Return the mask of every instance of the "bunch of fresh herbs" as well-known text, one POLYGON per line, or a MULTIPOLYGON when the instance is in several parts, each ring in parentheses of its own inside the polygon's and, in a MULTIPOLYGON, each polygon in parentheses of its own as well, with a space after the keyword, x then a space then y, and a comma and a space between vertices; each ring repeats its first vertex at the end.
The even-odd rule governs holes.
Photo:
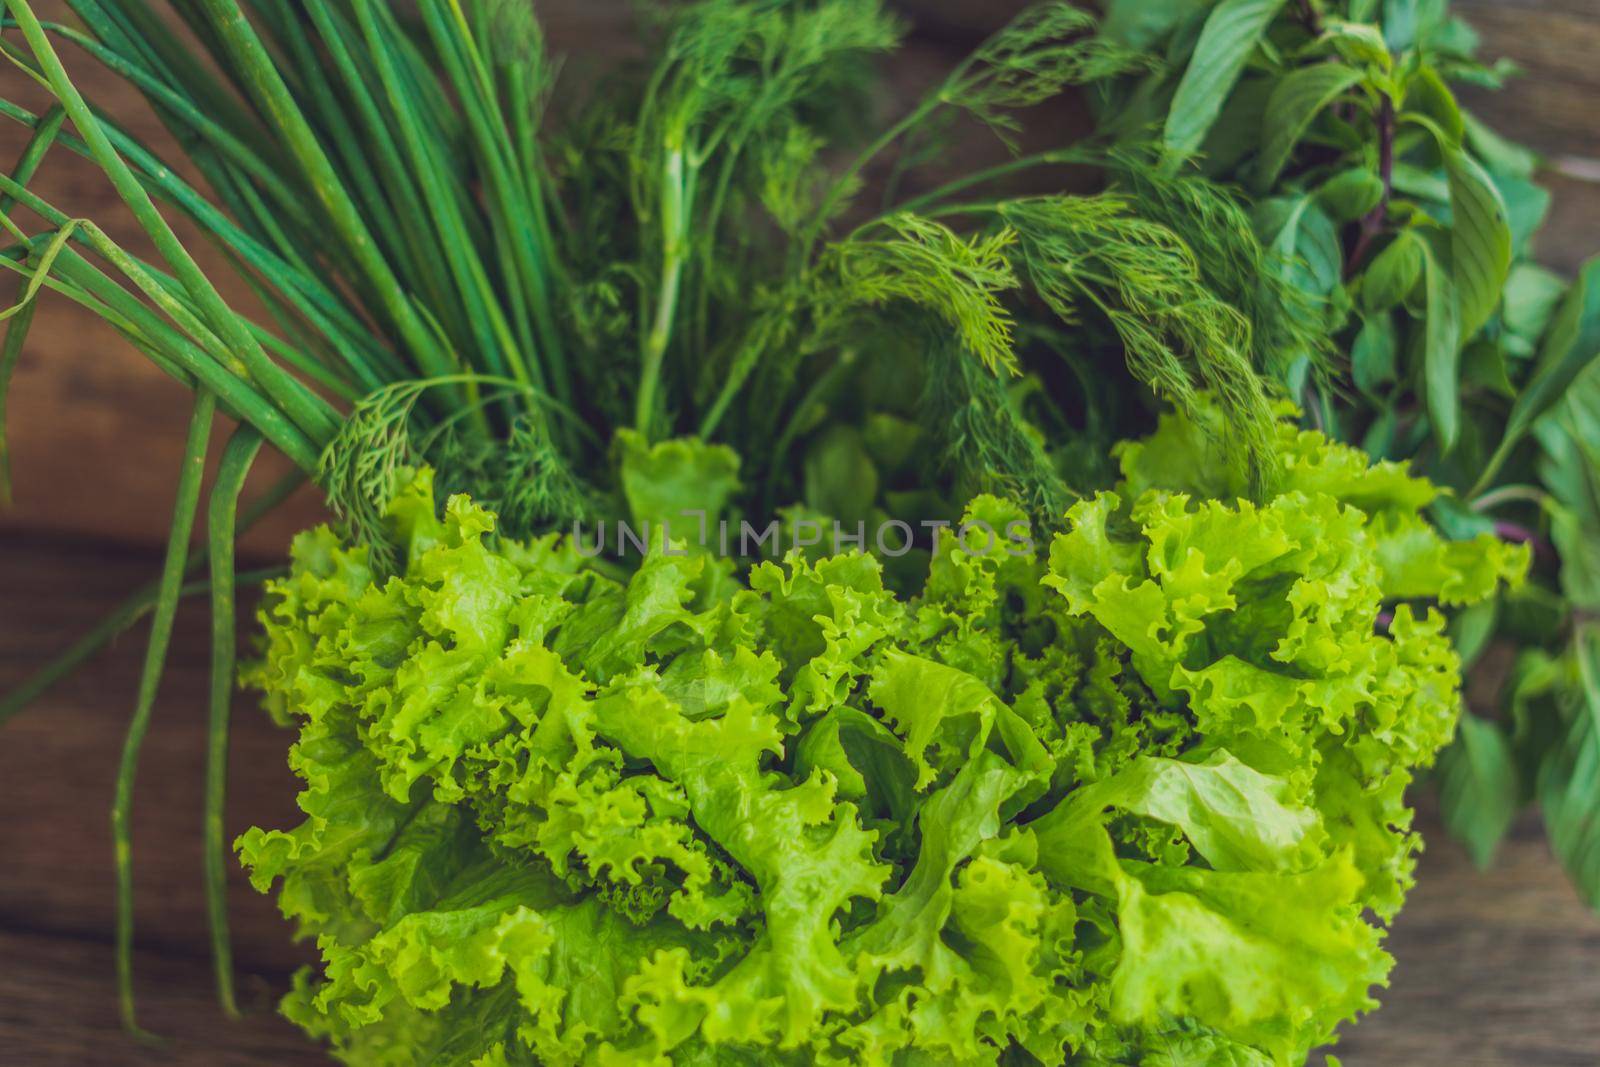
MULTIPOLYGON (((291 996, 293 1015, 356 1062, 827 1061, 895 1057, 1227 1056, 1244 1063, 1296 1061, 1359 1009, 1388 966, 1371 923, 1399 907, 1416 843, 1400 791, 1454 728, 1458 664, 1431 604, 1477 604, 1522 570, 1525 553, 1490 536, 1445 540, 1420 517, 1440 499, 1431 484, 1283 424, 1273 398, 1285 381, 1324 420, 1338 394, 1342 277, 1320 287, 1310 198, 1256 210, 1176 157, 1203 144, 1204 128, 1154 145, 1136 134, 1171 90, 1161 26, 1049 2, 1029 9, 880 129, 840 118, 870 113, 874 66, 901 31, 877 4, 850 0, 713 0, 649 9, 643 58, 588 84, 561 77, 529 6, 516 0, 177 1, 160 16, 141 0, 70 0, 82 29, 41 23, 26 0, 5 0, 4 55, 57 99, 43 115, 0 101, 34 136, 0 193, 21 299, 8 315, 4 368, 18 358, 37 297, 55 291, 102 317, 197 396, 167 558, 160 582, 0 707, 5 716, 152 605, 152 637, 118 782, 119 979, 133 1025, 128 806, 185 577, 208 561, 215 624, 206 849, 219 994, 231 1009, 220 802, 235 657, 233 535, 286 489, 239 509, 244 478, 261 447, 278 448, 325 491, 341 529, 307 534, 265 606, 266 658, 249 672, 278 714, 299 724, 306 825, 241 840, 253 873, 324 948, 325 972, 291 996), (979 518, 1022 523, 1047 550, 1013 557, 945 536, 907 556, 792 554, 780 564, 673 550, 584 563, 571 524, 675 517, 691 504, 703 515, 919 526, 979 518), (914 180, 951 122, 1015 134, 1022 110, 1086 83, 1105 95, 1107 134, 938 181, 914 180), (49 151, 86 154, 103 169, 155 246, 148 262, 40 198, 29 183, 49 151), (143 92, 203 179, 198 189, 82 97, 56 52, 70 45, 143 92), (267 315, 232 308, 167 225, 176 211, 224 251, 267 315), (239 422, 210 493, 203 552, 190 553, 209 431, 219 412, 239 422), (1058 168, 1089 163, 1109 176, 1103 193, 1061 194, 1058 168), (1268 900, 1302 906, 1277 914, 1270 952, 1250 930, 1268 900), (907 180, 870 204, 863 183, 884 163, 907 180)), ((1418 249, 1436 284, 1477 294, 1469 315, 1428 315, 1421 333, 1490 329, 1500 247, 1484 222, 1461 258, 1418 249)), ((1257 31, 1223 67, 1174 92, 1209 127, 1259 43, 1257 31)), ((1489 219, 1481 170, 1435 115, 1441 162, 1489 219)), ((1527 704, 1561 693, 1531 676, 1527 704)))
POLYGON ((1342 360, 1336 380, 1316 376, 1311 363, 1291 363, 1281 378, 1315 425, 1381 459, 1403 459, 1453 491, 1432 507, 1439 528, 1462 538, 1487 532, 1539 546, 1539 581, 1458 615, 1452 629, 1469 666, 1496 642, 1516 651, 1493 714, 1466 713, 1439 775, 1445 821, 1485 864, 1519 808, 1537 799, 1554 846, 1586 900, 1600 908, 1600 692, 1596 685, 1596 550, 1600 537, 1600 261, 1590 261, 1571 282, 1536 264, 1531 245, 1550 205, 1535 155, 1500 136, 1459 102, 1454 86, 1498 89, 1511 70, 1481 63, 1477 35, 1442 2, 1233 0, 1192 5, 1110 1, 1102 30, 1109 44, 1160 51, 1167 60, 1161 70, 1101 86, 1101 127, 1108 135, 1141 143, 1156 138, 1169 171, 1199 173, 1234 188, 1262 243, 1280 253, 1281 275, 1324 320, 1342 360))

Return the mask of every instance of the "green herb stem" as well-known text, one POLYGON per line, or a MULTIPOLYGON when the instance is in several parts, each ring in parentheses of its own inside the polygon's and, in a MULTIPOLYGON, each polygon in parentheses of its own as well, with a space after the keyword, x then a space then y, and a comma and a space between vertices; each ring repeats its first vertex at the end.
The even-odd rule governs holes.
MULTIPOLYGON (((342 241, 372 286, 392 322, 426 374, 446 374, 453 369, 435 337, 424 324, 396 276, 383 257, 349 193, 340 180, 317 135, 304 116, 274 62, 241 8, 228 0, 198 0, 260 107, 269 114, 282 134, 288 148, 300 164, 342 241)), ((24 0, 5 0, 12 5, 22 5, 24 0)))
POLYGON ((662 270, 651 327, 643 340, 640 385, 636 400, 635 429, 648 438, 651 434, 657 403, 657 393, 664 358, 670 342, 678 301, 682 274, 687 260, 688 224, 699 164, 691 161, 681 137, 674 137, 667 147, 661 187, 662 270))
POLYGON ((152 627, 139 684, 137 704, 126 735, 119 766, 111 818, 117 883, 115 947, 120 1009, 124 1026, 135 1035, 144 1035, 137 1024, 133 988, 133 896, 130 816, 139 756, 148 731, 170 640, 202 485, 208 443, 216 407, 215 395, 203 388, 197 392, 183 460, 152 627))
MULTIPOLYGON (((264 390, 294 423, 314 438, 328 438, 337 430, 337 419, 266 355, 237 314, 231 310, 155 207, 147 191, 108 140, 106 134, 70 78, 35 15, 24 0, 6 0, 55 95, 121 196, 197 305, 208 325, 229 345, 264 390)), ((205 0, 213 6, 219 0, 205 0)))
POLYGON ((243 425, 226 445, 210 495, 207 540, 211 551, 212 657, 204 811, 204 866, 208 915, 218 999, 226 1015, 237 1017, 226 893, 228 858, 224 819, 230 711, 235 681, 236 644, 235 543, 239 501, 246 478, 263 442, 255 428, 243 425))

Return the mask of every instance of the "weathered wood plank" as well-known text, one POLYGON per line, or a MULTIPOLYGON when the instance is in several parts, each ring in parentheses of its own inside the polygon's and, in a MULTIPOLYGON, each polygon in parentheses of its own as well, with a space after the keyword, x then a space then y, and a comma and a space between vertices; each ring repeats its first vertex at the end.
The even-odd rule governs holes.
MULTIPOLYGON (((124 636, 112 649, 4 727, 0 745, 0 804, 8 814, 0 823, 0 928, 79 938, 102 938, 113 924, 110 812, 114 778, 142 659, 146 631, 141 626, 124 636)), ((200 822, 210 646, 208 608, 193 600, 181 612, 172 653, 142 758, 132 822, 137 928, 141 944, 186 955, 205 954, 200 822)), ((92 625, 159 565, 152 555, 108 555, 84 546, 49 547, 13 538, 0 562, 0 690, 7 691, 32 669, 92 625)), ((248 697, 236 699, 230 763, 229 803, 225 825, 230 839, 255 823, 288 827, 299 820, 294 805, 295 783, 284 758, 293 735, 272 725, 248 697)), ((269 899, 253 891, 236 865, 230 864, 229 890, 237 955, 242 967, 282 975, 309 958, 269 899)))
POLYGON ((1583 906, 1551 855, 1536 815, 1521 817, 1494 865, 1486 873, 1475 870, 1462 849, 1443 835, 1429 797, 1422 795, 1419 824, 1429 844, 1420 865, 1418 884, 1397 920, 1387 947, 1397 960, 1390 989, 1375 993, 1384 1006, 1351 1029, 1336 1050, 1346 1067, 1589 1067, 1600 1062, 1600 920, 1583 906))
POLYGON ((207 962, 152 951, 138 953, 140 1023, 161 1040, 151 1046, 130 1040, 122 1031, 117 1011, 112 952, 109 943, 0 930, 0 1045, 5 1063, 41 1067, 243 1067, 253 1065, 327 1064, 329 1058, 275 1012, 275 1002, 281 994, 282 980, 245 979, 238 988, 243 1019, 226 1020, 215 1005, 207 962))
POLYGON ((1495 128, 1546 155, 1553 169, 1543 177, 1554 195, 1549 223, 1537 242, 1538 257, 1556 269, 1570 272, 1600 251, 1600 154, 1600 127, 1593 102, 1600 96, 1600 68, 1593 59, 1600 50, 1600 10, 1587 0, 1459 0, 1457 7, 1483 37, 1486 58, 1510 58, 1524 70, 1501 92, 1468 91, 1464 101, 1495 128))

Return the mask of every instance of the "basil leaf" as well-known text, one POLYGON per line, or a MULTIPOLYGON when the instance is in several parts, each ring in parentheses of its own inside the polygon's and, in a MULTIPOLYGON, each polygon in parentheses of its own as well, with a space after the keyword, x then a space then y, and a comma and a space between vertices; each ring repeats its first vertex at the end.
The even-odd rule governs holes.
POLYGON ((1562 861, 1586 902, 1592 907, 1600 907, 1600 819, 1594 816, 1600 805, 1600 733, 1600 633, 1591 626, 1578 632, 1570 654, 1576 662, 1578 678, 1574 691, 1565 735, 1547 752, 1538 773, 1538 797, 1552 849, 1562 861))
POLYGON ((1466 847, 1476 866, 1487 867, 1520 806, 1519 778, 1509 739, 1497 725, 1466 712, 1461 717, 1455 742, 1442 752, 1439 766, 1441 811, 1447 830, 1466 847))
POLYGON ((1499 304, 1509 272, 1512 258, 1512 239, 1506 206, 1492 180, 1478 163, 1460 149, 1446 153, 1452 215, 1451 247, 1452 275, 1459 297, 1461 337, 1470 338, 1487 322, 1499 304))
POLYGON ((1391 50, 1395 52, 1405 51, 1424 42, 1444 22, 1446 5, 1445 0, 1384 0, 1382 21, 1385 38, 1391 50))
POLYGON ((1600 355, 1600 256, 1585 265, 1561 306, 1541 346, 1536 371, 1519 396, 1508 418, 1504 438, 1479 479, 1473 495, 1488 486, 1510 452, 1540 417, 1562 398, 1581 373, 1600 355))
POLYGON ((1319 188, 1316 195, 1322 206, 1337 222, 1346 223, 1360 218, 1376 208, 1383 198, 1384 186, 1379 175, 1363 167, 1355 167, 1343 171, 1331 178, 1319 188))
POLYGON ((1291 284, 1319 298, 1328 298, 1340 285, 1343 267, 1343 253, 1336 226, 1313 197, 1280 198, 1259 203, 1251 216, 1259 237, 1286 265, 1284 272, 1291 284))
POLYGON ((1387 312, 1381 312, 1364 318, 1363 325, 1354 342, 1352 350, 1352 374, 1356 388, 1369 395, 1376 396, 1383 386, 1391 384, 1396 380, 1396 362, 1398 346, 1397 332, 1392 316, 1387 312))
POLYGON ((1186 19, 1203 9, 1206 5, 1205 0, 1112 0, 1104 8, 1100 29, 1101 36, 1131 49, 1146 50, 1171 33, 1186 19))
POLYGON ((1392 58, 1381 32, 1376 26, 1362 22, 1328 17, 1324 24, 1323 38, 1330 42, 1341 56, 1351 63, 1375 65, 1386 70, 1392 66, 1392 58))
POLYGON ((1504 298, 1502 318, 1506 330, 1519 345, 1512 355, 1531 356, 1538 342, 1544 335, 1569 288, 1568 280, 1551 270, 1529 262, 1519 262, 1514 265, 1508 279, 1504 298))
POLYGON ((1414 72, 1406 82, 1405 101, 1407 111, 1426 116, 1433 121, 1451 146, 1461 146, 1465 131, 1463 115, 1452 92, 1433 68, 1424 66, 1414 72))
POLYGON ((1390 309, 1405 301, 1418 284, 1423 271, 1424 249, 1422 241, 1413 230, 1404 230, 1374 258, 1362 276, 1361 291, 1362 306, 1370 312, 1390 309))
POLYGON ((804 461, 805 498, 807 505, 825 515, 853 523, 865 519, 876 499, 879 482, 876 468, 868 454, 860 432, 853 427, 841 424, 830 427, 808 448, 804 461))
POLYGON ((1466 346, 1463 355, 1462 380, 1466 385, 1491 391, 1507 399, 1516 399, 1516 390, 1510 379, 1505 350, 1499 343, 1485 339, 1479 339, 1466 346))
POLYGON ((1334 100, 1361 81, 1363 76, 1360 70, 1338 63, 1324 63, 1296 70, 1279 80, 1269 100, 1263 127, 1263 146, 1257 169, 1257 190, 1267 190, 1275 183, 1293 151, 1317 115, 1334 100))
POLYGON ((1459 299, 1454 281, 1427 243, 1418 243, 1423 252, 1426 298, 1424 373, 1426 404, 1435 437, 1442 452, 1449 452, 1458 438, 1460 409, 1459 378, 1461 339, 1459 299))
POLYGON ((1240 76, 1249 57, 1285 0, 1223 0, 1207 19, 1187 68, 1179 84, 1165 123, 1163 142, 1173 152, 1185 156, 1191 154, 1201 145, 1240 76))

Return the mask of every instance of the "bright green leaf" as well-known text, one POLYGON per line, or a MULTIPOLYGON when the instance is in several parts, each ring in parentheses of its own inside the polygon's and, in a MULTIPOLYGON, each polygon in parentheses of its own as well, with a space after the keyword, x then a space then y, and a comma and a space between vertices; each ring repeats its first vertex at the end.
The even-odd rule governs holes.
POLYGON ((1414 72, 1405 84, 1405 109, 1428 117, 1442 131, 1449 146, 1457 148, 1461 145, 1465 131, 1463 115, 1452 92, 1435 70, 1429 66, 1423 66, 1414 72))
POLYGON ((1330 41, 1347 62, 1354 64, 1373 64, 1386 70, 1392 65, 1392 58, 1380 29, 1369 23, 1330 17, 1324 21, 1324 38, 1330 41))

